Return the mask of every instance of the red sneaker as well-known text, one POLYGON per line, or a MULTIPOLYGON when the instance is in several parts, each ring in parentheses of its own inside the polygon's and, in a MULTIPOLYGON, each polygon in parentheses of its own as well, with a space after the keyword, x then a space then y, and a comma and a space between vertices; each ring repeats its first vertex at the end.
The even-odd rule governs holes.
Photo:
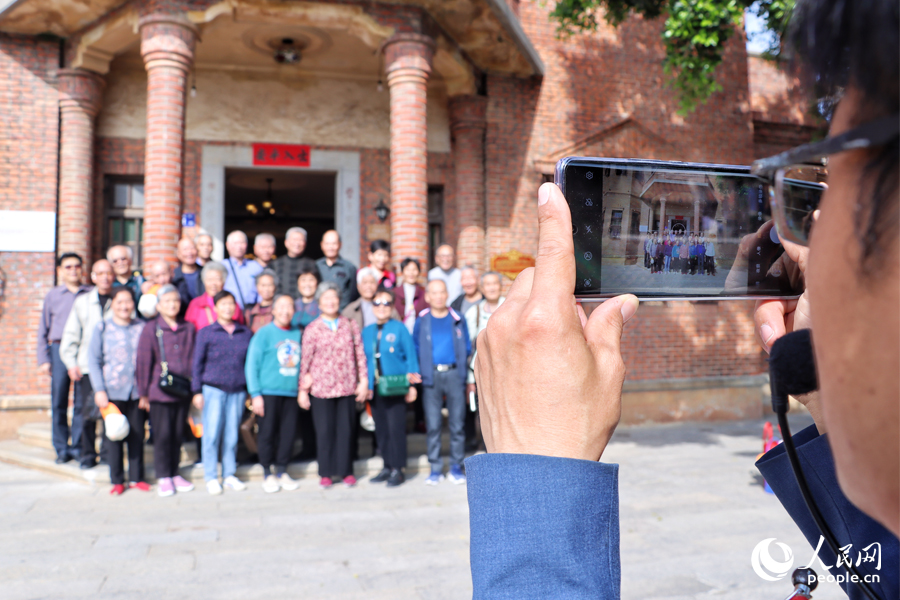
POLYGON ((138 482, 129 484, 129 488, 134 488, 145 492, 149 492, 151 488, 149 484, 143 481, 138 482))
POLYGON ((354 475, 347 475, 343 480, 344 485, 348 487, 354 487, 357 483, 357 481, 354 475))
POLYGON ((112 495, 119 495, 123 494, 125 490, 125 486, 122 484, 115 484, 110 491, 111 496, 112 495))
POLYGON ((320 480, 320 487, 327 489, 331 487, 332 487, 333 483, 331 478, 327 477, 322 477, 320 480))

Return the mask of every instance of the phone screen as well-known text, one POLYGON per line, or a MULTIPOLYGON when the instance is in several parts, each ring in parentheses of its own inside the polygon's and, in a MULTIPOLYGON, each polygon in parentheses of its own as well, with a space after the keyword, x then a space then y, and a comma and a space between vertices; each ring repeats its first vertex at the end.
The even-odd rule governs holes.
POLYGON ((572 217, 576 264, 576 297, 607 297, 631 292, 642 298, 787 297, 800 295, 805 287, 798 266, 785 254, 772 221, 768 185, 742 167, 605 159, 565 159, 557 166, 557 181, 567 199, 572 217))

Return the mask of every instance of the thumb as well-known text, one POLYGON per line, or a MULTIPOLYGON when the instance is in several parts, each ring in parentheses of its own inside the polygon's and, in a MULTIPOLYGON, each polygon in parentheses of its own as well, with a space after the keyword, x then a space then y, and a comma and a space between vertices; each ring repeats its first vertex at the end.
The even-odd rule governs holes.
POLYGON ((640 302, 636 296, 628 294, 615 297, 605 301, 594 309, 584 329, 585 339, 592 348, 600 347, 619 355, 621 350, 620 345, 624 324, 636 313, 640 302))

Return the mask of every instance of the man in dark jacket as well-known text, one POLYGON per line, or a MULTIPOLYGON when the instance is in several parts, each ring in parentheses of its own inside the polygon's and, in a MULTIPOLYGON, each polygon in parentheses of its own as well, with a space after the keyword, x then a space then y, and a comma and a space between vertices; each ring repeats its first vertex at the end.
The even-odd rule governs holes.
POLYGON ((200 268, 197 262, 198 252, 195 244, 190 238, 183 238, 178 242, 176 254, 180 264, 174 271, 171 283, 178 289, 181 300, 181 310, 179 318, 183 317, 191 300, 205 293, 205 288, 200 273, 200 268))
POLYGON ((443 480, 441 453, 441 433, 443 422, 441 411, 444 397, 446 397, 450 435, 450 469, 448 477, 455 484, 466 483, 466 477, 462 470, 462 463, 465 457, 465 394, 468 356, 471 352, 471 344, 465 320, 455 311, 447 306, 447 288, 443 280, 436 279, 429 282, 426 288, 426 299, 431 307, 421 312, 415 326, 413 336, 418 355, 424 396, 423 402, 427 431, 427 449, 431 472, 425 482, 429 485, 436 485, 443 480))
POLYGON ((324 257, 317 260, 316 264, 321 275, 322 281, 334 282, 339 287, 341 296, 340 305, 341 311, 359 297, 356 278, 357 270, 354 264, 340 256, 341 240, 339 233, 335 230, 329 230, 322 236, 321 247, 324 257))
POLYGON ((303 256, 307 242, 307 231, 300 227, 292 227, 286 231, 285 242, 287 254, 279 257, 272 263, 271 267, 277 275, 278 287, 275 295, 290 295, 295 301, 299 296, 297 281, 303 261, 303 256))

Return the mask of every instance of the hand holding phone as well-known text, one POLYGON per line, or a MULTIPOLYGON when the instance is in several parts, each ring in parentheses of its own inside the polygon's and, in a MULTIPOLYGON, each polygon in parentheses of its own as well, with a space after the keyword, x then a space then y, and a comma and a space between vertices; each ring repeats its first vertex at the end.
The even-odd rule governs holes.
POLYGON ((488 452, 533 454, 598 461, 619 420, 625 367, 619 350, 623 325, 637 311, 638 301, 634 296, 615 297, 596 307, 588 320, 573 293, 576 268, 574 254, 571 216, 564 197, 554 184, 541 185, 538 202, 539 242, 535 267, 524 270, 516 278, 504 302, 491 317, 485 330, 479 334, 474 365, 482 430, 488 452))

